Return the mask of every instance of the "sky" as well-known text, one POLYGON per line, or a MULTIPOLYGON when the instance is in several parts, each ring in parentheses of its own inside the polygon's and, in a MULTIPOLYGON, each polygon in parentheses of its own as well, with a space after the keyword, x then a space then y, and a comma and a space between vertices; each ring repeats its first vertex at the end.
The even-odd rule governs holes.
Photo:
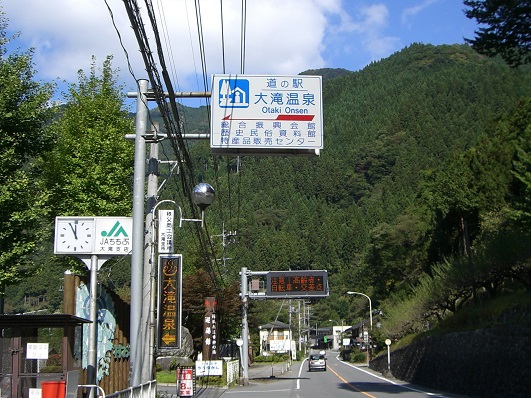
MULTIPOLYGON (((207 84, 214 73, 242 73, 256 75, 296 75, 309 69, 328 68, 343 68, 353 71, 361 70, 370 63, 388 57, 413 43, 438 44, 464 43, 464 38, 473 38, 476 22, 465 17, 463 0, 152 0, 160 34, 165 45, 164 54, 172 79, 173 88, 177 91, 209 91, 211 87, 205 87, 201 60, 205 59, 207 84), (202 32, 203 54, 199 51, 199 31, 202 32), (241 34, 244 25, 246 35, 241 34), (201 23, 198 30, 198 15, 201 23), (246 10, 244 19, 242 9, 246 10)), ((56 82, 59 86, 57 100, 68 83, 76 83, 78 70, 89 72, 93 55, 99 67, 108 55, 113 55, 112 67, 119 70, 118 81, 124 85, 127 91, 137 91, 136 80, 148 78, 123 0, 0 0, 0 7, 8 21, 8 34, 20 33, 19 37, 8 45, 9 50, 34 48, 34 61, 37 80, 56 82)), ((145 2, 138 0, 152 51, 157 51, 146 10, 145 2)))

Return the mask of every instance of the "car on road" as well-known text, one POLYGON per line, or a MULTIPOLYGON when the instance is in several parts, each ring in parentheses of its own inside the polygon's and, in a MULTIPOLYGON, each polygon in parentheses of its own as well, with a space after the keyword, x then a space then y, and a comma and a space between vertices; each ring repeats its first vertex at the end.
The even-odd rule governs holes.
POLYGON ((322 354, 313 354, 309 356, 308 363, 308 371, 310 372, 315 369, 323 370, 325 371, 327 370, 326 359, 324 355, 322 354))

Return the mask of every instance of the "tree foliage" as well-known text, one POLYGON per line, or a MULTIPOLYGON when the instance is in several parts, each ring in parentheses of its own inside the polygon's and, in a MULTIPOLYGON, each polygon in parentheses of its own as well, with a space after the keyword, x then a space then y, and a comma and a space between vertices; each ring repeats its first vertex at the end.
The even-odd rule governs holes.
MULTIPOLYGON (((237 334, 238 318, 236 290, 241 266, 253 271, 313 269, 328 269, 332 297, 312 304, 312 321, 319 323, 332 319, 352 323, 367 315, 367 301, 344 297, 348 289, 370 295, 374 308, 385 306, 389 319, 400 313, 400 322, 416 329, 465 305, 472 305, 480 294, 496 295, 511 287, 526 288, 527 259, 508 257, 528 241, 523 233, 506 257, 493 257, 494 249, 529 224, 529 99, 531 92, 531 76, 525 66, 511 69, 499 59, 485 58, 466 45, 438 46, 415 44, 356 73, 339 74, 323 83, 325 148, 320 158, 246 157, 237 160, 212 157, 207 143, 190 142, 190 153, 197 179, 215 185, 217 199, 206 213, 206 224, 219 260, 207 271, 190 226, 176 230, 176 250, 183 254, 186 281, 184 288, 186 326, 196 335, 201 328, 202 296, 226 291, 233 299, 224 338, 237 334), (227 241, 221 242, 221 232, 238 231, 227 241)), ((122 192, 120 206, 126 207, 127 185, 132 173, 129 163, 103 149, 112 144, 106 138, 110 131, 123 137, 122 113, 116 112, 119 127, 103 118, 116 114, 97 100, 99 91, 91 92, 89 76, 65 109, 66 118, 51 125, 57 141, 46 163, 46 192, 50 192, 50 208, 57 214, 111 214, 119 209, 110 194, 112 183, 118 183, 122 192), (100 171, 117 158, 116 170, 100 171)), ((259 303, 251 306, 250 321, 254 327, 272 320, 281 304, 270 305, 259 303)), ((179 183, 174 178, 164 182, 159 199, 175 199, 179 183)), ((193 125, 200 131, 207 123, 197 120, 193 125)), ((162 144, 162 156, 169 154, 167 144, 162 144)))
POLYGON ((55 137, 54 150, 46 156, 42 165, 45 172, 45 188, 49 195, 48 204, 54 215, 101 216, 126 216, 130 214, 132 206, 132 176, 134 152, 134 145, 124 140, 124 135, 133 131, 133 122, 123 107, 123 91, 116 81, 116 75, 112 69, 112 57, 108 57, 103 63, 100 76, 94 58, 88 76, 82 69, 78 73, 78 83, 71 85, 66 96, 66 102, 59 117, 49 126, 49 130, 55 137))
POLYGON ((491 57, 499 55, 510 65, 514 67, 531 62, 531 4, 529 0, 463 0, 466 7, 465 14, 469 19, 474 19, 482 26, 475 31, 476 37, 472 39, 465 39, 477 52, 491 57))
POLYGON ((51 141, 50 136, 45 127, 53 114, 48 105, 54 89, 53 85, 41 83, 35 80, 35 71, 32 61, 33 51, 8 53, 7 45, 13 38, 6 35, 7 20, 0 10, 0 93, 0 168, 0 296, 4 287, 17 282, 36 267, 30 255, 39 247, 41 215, 39 210, 42 204, 43 196, 34 194, 39 190, 36 180, 41 172, 34 161, 50 149, 51 141))

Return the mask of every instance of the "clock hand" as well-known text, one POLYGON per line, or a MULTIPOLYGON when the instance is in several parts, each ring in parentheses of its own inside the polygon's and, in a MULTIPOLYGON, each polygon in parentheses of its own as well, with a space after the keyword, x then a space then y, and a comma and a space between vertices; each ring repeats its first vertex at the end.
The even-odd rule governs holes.
POLYGON ((78 238, 77 237, 77 224, 72 225, 72 223, 69 223, 70 226, 74 235, 74 237, 77 241, 78 238))

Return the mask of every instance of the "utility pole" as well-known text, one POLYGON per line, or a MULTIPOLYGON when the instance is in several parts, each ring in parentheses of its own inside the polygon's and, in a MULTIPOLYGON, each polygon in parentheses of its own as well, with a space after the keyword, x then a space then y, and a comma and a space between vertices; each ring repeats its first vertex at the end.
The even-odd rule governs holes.
POLYGON ((137 106, 135 124, 135 150, 133 196, 133 227, 131 269, 131 292, 130 325, 131 364, 130 387, 141 385, 141 375, 143 364, 142 358, 143 348, 141 333, 142 326, 143 274, 144 236, 144 203, 145 181, 145 153, 146 147, 144 137, 146 129, 148 111, 146 94, 148 90, 148 81, 144 79, 138 80, 137 106))
POLYGON ((158 200, 158 185, 159 137, 158 133, 159 129, 159 123, 154 123, 151 130, 146 136, 146 141, 150 143, 150 151, 148 163, 147 188, 146 205, 144 251, 143 285, 142 296, 142 340, 144 343, 143 351, 142 384, 154 379, 153 369, 155 342, 155 297, 156 289, 155 284, 156 262, 154 256, 155 247, 154 249, 155 236, 153 236, 154 228, 152 227, 156 217, 153 210, 158 200))
POLYGON ((241 337, 243 342, 242 345, 242 352, 241 356, 242 368, 242 385, 247 386, 249 383, 249 377, 248 373, 249 359, 248 352, 249 354, 248 336, 249 336, 247 315, 248 307, 248 290, 247 271, 247 267, 241 267, 241 288, 242 310, 242 335, 241 337))

